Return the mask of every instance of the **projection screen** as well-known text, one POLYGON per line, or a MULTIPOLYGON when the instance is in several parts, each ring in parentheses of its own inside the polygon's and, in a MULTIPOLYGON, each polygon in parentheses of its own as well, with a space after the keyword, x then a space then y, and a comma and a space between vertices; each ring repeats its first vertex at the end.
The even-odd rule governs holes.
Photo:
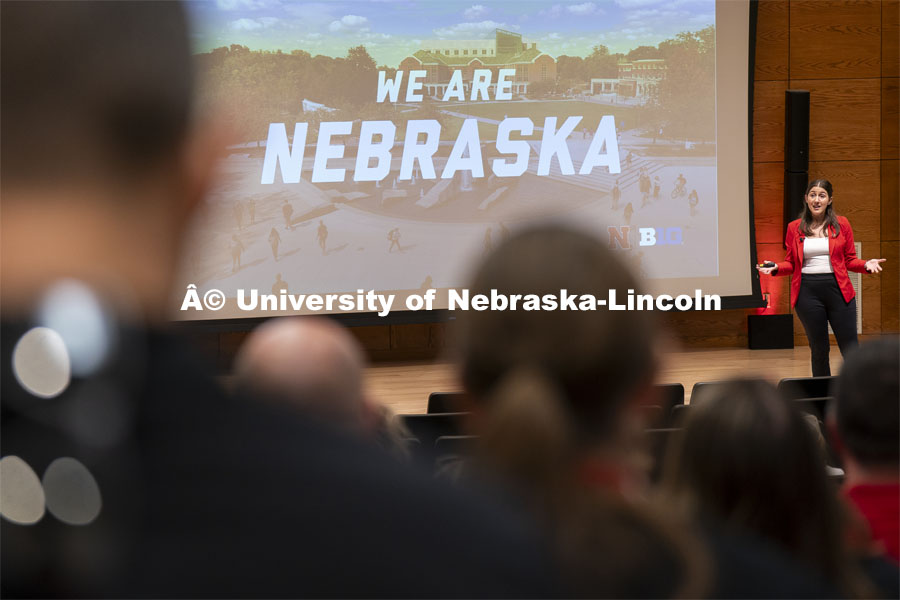
POLYGON ((172 311, 176 320, 226 319, 318 312, 374 312, 359 296, 369 292, 397 295, 392 311, 403 310, 406 295, 436 288, 438 308, 446 308, 446 290, 464 286, 475 263, 518 229, 550 219, 594 231, 639 273, 649 293, 719 294, 740 304, 754 297, 750 147, 751 5, 744 1, 691 0, 683 2, 628 0, 578 2, 369 2, 291 3, 262 0, 222 0, 191 3, 199 91, 198 118, 217 115, 229 132, 215 184, 189 231, 172 311), (285 311, 247 309, 236 300, 252 290, 269 295, 347 294, 347 302, 330 306, 285 305, 285 311), (217 310, 182 307, 188 285, 202 298, 217 291, 226 300, 217 310))

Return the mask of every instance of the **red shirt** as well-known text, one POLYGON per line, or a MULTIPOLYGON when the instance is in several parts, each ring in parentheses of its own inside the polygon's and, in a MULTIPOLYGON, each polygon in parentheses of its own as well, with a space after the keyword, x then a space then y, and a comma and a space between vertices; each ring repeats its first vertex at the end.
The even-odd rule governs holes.
MULTIPOLYGON (((837 237, 833 237, 833 231, 829 227, 828 234, 830 260, 836 279, 845 301, 849 303, 856 295, 849 278, 848 271, 866 273, 865 262, 857 257, 853 235, 849 222, 845 217, 837 216, 840 231, 837 237)), ((785 242, 786 248, 786 255, 784 261, 777 263, 778 268, 774 275, 781 276, 792 275, 790 294, 792 307, 796 305, 801 283, 801 272, 803 261, 803 245, 805 237, 799 230, 800 220, 798 219, 788 224, 785 242)))
POLYGON ((900 482, 890 484, 860 484, 845 489, 844 494, 852 502, 867 521, 874 541, 883 547, 885 554, 890 557, 896 562, 900 563, 900 482))

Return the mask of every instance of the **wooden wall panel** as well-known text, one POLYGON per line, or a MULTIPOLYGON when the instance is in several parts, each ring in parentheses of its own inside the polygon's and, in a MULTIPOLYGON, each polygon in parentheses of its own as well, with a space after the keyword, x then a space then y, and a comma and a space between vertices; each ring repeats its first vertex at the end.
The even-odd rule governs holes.
POLYGON ((893 159, 900 158, 900 120, 898 120, 898 103, 900 103, 900 78, 882 78, 881 83, 881 159, 893 159))
MULTIPOLYGON (((863 333, 880 333, 882 326, 881 306, 882 300, 882 279, 881 274, 863 274, 861 279, 862 291, 862 319, 863 333)), ((881 258, 881 244, 876 242, 863 242, 860 259, 881 258)))
POLYGON ((686 346, 693 347, 719 347, 723 346, 740 347, 746 347, 747 341, 747 330, 746 311, 732 310, 713 312, 674 312, 664 313, 661 320, 664 327, 686 346))
POLYGON ((900 36, 900 0, 883 0, 881 5, 882 17, 882 68, 881 73, 882 77, 896 77, 900 70, 900 44, 897 43, 900 36))
POLYGON ((883 272, 879 276, 881 280, 881 330, 883 334, 900 334, 900 300, 898 300, 898 291, 900 291, 900 242, 894 241, 881 242, 881 257, 886 259, 883 272))
POLYGON ((783 164, 784 158, 785 98, 785 92, 788 88, 787 81, 763 81, 756 84, 754 88, 753 129, 753 162, 778 162, 783 164))
POLYGON ((900 241, 900 160, 882 160, 881 165, 881 241, 900 241))
POLYGON ((814 79, 827 79, 879 77, 881 73, 881 3, 877 1, 850 0, 838 1, 811 0, 792 2, 790 6, 790 74, 791 78, 814 79))
POLYGON ((805 89, 810 91, 810 160, 816 161, 835 160, 877 160, 880 156, 880 128, 881 120, 880 105, 881 85, 879 79, 819 80, 803 80, 795 79, 790 82, 791 89, 805 89))
POLYGON ((348 329, 364 348, 375 350, 386 350, 390 349, 391 339, 390 326, 386 325, 380 325, 376 326, 354 327, 348 329))
POLYGON ((429 333, 429 324, 409 324, 411 325, 395 326, 391 326, 391 349, 398 349, 403 348, 408 349, 425 349, 429 347, 430 336, 429 333))
POLYGON ((756 81, 777 80, 784 80, 788 79, 789 47, 789 2, 785 0, 762 0, 758 5, 757 34, 754 77, 756 81))
POLYGON ((834 208, 838 214, 846 216, 850 221, 856 241, 880 241, 881 224, 880 161, 832 161, 828 162, 810 162, 809 179, 822 178, 830 180, 834 189, 834 208))
POLYGON ((768 243, 781 243, 783 239, 783 211, 784 167, 782 162, 775 163, 754 163, 753 168, 754 208, 756 235, 757 244, 768 243))

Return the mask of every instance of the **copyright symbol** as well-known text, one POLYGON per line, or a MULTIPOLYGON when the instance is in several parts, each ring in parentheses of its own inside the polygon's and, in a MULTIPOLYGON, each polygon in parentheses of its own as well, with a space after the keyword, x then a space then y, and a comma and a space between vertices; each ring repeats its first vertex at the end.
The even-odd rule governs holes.
POLYGON ((204 304, 207 309, 215 311, 221 309, 225 303, 225 295, 219 290, 215 289, 211 289, 204 294, 203 301, 204 304))

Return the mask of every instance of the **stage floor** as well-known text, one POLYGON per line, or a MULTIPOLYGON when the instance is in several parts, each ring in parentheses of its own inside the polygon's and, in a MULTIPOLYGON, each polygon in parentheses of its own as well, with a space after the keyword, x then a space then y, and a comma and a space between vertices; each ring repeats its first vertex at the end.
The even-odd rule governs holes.
MULTIPOLYGON (((722 349, 685 350, 663 354, 662 370, 656 380, 660 383, 683 383, 688 401, 693 383, 701 381, 719 380, 734 376, 757 376, 775 382, 785 377, 805 377, 811 375, 809 347, 804 346, 791 349, 770 350, 722 349)), ((372 397, 402 414, 425 412, 428 394, 432 392, 452 392, 461 390, 453 364, 445 361, 431 362, 409 362, 370 366, 366 371, 366 386, 372 397)), ((833 345, 831 352, 831 368, 833 374, 838 374, 842 361, 839 349, 833 345)))

